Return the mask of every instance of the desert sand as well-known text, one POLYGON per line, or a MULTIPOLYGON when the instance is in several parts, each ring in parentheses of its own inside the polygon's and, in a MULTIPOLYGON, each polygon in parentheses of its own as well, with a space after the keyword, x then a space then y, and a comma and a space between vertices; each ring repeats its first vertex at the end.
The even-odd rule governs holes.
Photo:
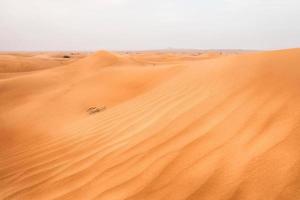
POLYGON ((208 52, 202 53, 157 52, 114 52, 100 51, 92 54, 88 53, 69 54, 69 58, 64 58, 65 53, 40 53, 1 53, 0 58, 0 199, 43 200, 56 199, 142 200, 300 200, 300 48, 267 52, 229 53, 208 52))

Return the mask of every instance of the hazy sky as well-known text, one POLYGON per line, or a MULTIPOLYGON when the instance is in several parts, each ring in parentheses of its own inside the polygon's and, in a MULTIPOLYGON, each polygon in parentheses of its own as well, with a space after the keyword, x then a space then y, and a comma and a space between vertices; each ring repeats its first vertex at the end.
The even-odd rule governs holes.
POLYGON ((224 49, 272 49, 300 47, 300 0, 0 0, 0 50, 95 50, 99 49, 116 50, 129 50, 175 48, 224 49))

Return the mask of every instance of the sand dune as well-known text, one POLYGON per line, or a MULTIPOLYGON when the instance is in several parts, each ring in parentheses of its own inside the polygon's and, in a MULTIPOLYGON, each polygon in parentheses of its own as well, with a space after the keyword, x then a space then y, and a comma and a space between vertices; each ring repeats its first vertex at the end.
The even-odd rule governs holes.
POLYGON ((17 55, 0 55, 0 199, 84 199, 119 200, 240 200, 300 200, 300 49, 291 49, 278 51, 247 53, 232 55, 213 53, 164 53, 160 52, 128 53, 116 53, 101 51, 91 55, 78 55, 70 61, 48 55, 38 56, 34 54, 26 57, 17 55), (91 107, 106 108, 94 113, 88 112, 91 107))
POLYGON ((84 54, 71 54, 67 52, 65 53, 20 53, 6 52, 8 53, 4 53, 0 54, 0 73, 26 72, 44 69, 62 65, 66 64, 72 61, 74 61, 85 56, 84 54))

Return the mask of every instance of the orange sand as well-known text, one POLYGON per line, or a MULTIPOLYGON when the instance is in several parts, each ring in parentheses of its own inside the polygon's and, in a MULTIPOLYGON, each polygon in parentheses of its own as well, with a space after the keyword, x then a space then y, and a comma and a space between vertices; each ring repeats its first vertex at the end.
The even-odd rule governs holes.
POLYGON ((115 53, 101 51, 91 55, 77 54, 68 58, 63 58, 64 53, 8 53, 0 55, 0 199, 42 200, 53 199, 143 200, 300 200, 300 49, 278 51, 249 53, 233 55, 214 53, 165 53, 161 52, 115 53), (92 114, 87 112, 90 107, 106 108, 92 114))

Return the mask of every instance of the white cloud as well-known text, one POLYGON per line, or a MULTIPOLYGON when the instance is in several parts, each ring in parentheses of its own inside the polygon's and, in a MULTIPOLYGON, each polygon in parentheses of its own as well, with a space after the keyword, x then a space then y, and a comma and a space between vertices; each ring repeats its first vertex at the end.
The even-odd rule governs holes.
POLYGON ((2 50, 9 49, 13 50, 22 49, 95 49, 101 48, 114 49, 141 49, 174 47, 195 48, 284 48, 292 44, 300 46, 300 37, 295 37, 300 34, 300 0, 212 0, 208 1, 190 0, 73 0, 29 0, 25 1, 15 0, 0 0, 0 46, 2 50))

